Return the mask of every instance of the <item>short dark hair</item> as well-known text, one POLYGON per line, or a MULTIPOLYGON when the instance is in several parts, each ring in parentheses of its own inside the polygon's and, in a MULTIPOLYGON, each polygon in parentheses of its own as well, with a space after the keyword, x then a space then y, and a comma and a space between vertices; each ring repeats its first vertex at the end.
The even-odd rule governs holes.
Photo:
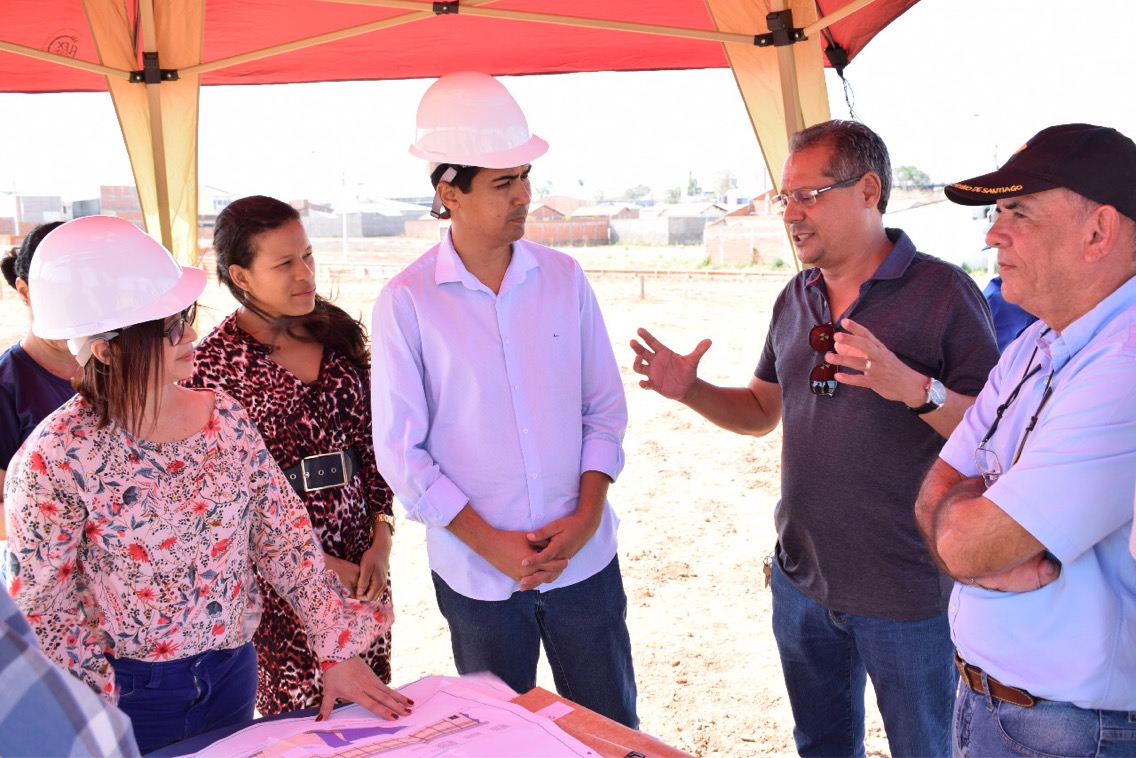
POLYGON ((0 262, 0 268, 9 286, 15 288, 17 279, 28 280, 30 265, 36 249, 46 235, 64 223, 60 221, 41 224, 28 233, 19 247, 13 247, 0 262))
POLYGON ((300 220, 300 213, 289 204, 271 197, 258 195, 235 200, 222 210, 215 221, 213 243, 216 254, 217 277, 241 305, 262 318, 280 332, 287 332, 294 338, 308 340, 291 330, 292 324, 303 324, 311 340, 335 349, 345 356, 365 377, 370 365, 370 353, 363 324, 318 294, 311 314, 274 320, 266 313, 230 278, 229 267, 234 264, 249 269, 257 255, 256 240, 263 233, 277 229, 290 222, 300 220))
POLYGON ((467 195, 472 187, 472 183, 477 174, 481 171, 481 167, 473 166, 464 166, 455 164, 441 163, 436 166, 430 177, 432 186, 436 189, 443 175, 447 169, 452 168, 456 171, 455 177, 448 182, 467 195))
POLYGON ((892 171, 887 148, 880 136, 862 123, 844 120, 831 120, 814 125, 795 133, 790 137, 789 146, 791 153, 822 146, 829 146, 834 154, 824 172, 834 179, 841 180, 860 176, 870 171, 878 174, 881 184, 880 198, 877 207, 881 214, 886 212, 892 184, 892 171))

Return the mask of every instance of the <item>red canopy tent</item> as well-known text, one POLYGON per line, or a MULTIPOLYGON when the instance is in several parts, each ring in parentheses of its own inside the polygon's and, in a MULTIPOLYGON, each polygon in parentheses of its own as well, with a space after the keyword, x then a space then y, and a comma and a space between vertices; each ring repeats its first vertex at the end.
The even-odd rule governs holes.
POLYGON ((480 70, 494 75, 731 67, 772 175, 778 176, 789 133, 829 117, 823 65, 844 66, 884 27, 918 0, 768 0, 633 0, 457 0, 446 2, 411 0, 16 0, 5 4, 0 35, 0 92, 108 91, 114 99, 148 228, 184 261, 196 255, 196 153, 199 86, 434 77, 454 70, 480 70))

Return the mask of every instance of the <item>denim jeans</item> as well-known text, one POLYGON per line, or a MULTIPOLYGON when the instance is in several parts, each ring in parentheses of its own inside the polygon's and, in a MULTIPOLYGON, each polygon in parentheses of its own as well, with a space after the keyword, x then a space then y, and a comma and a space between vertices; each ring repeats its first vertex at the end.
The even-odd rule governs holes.
POLYGON ((542 641, 559 695, 632 728, 638 728, 637 695, 626 615, 627 604, 617 557, 605 569, 580 583, 544 592, 518 591, 505 601, 482 601, 469 598, 451 589, 437 573, 432 573, 439 609, 449 624, 455 664, 460 675, 489 670, 521 695, 536 686, 536 671, 542 641))
POLYGON ((871 676, 892 756, 945 756, 949 754, 951 716, 958 676, 953 663, 953 649, 946 615, 918 621, 901 621, 831 612, 797 589, 785 576, 775 560, 772 573, 773 627, 795 722, 793 739, 801 756, 864 756, 866 676, 871 676))
POLYGON ((998 701, 962 685, 955 708, 953 738, 954 756, 1098 756, 1102 758, 1117 756, 1136 757, 1136 712, 1083 709, 1070 703, 1042 700, 1029 709, 998 701))
POLYGON ((214 650, 185 658, 166 662, 152 662, 129 659, 110 659, 115 671, 115 681, 120 693, 119 708, 131 718, 138 747, 143 754, 167 745, 211 730, 249 721, 253 718, 257 680, 257 655, 251 641, 237 649, 214 650))

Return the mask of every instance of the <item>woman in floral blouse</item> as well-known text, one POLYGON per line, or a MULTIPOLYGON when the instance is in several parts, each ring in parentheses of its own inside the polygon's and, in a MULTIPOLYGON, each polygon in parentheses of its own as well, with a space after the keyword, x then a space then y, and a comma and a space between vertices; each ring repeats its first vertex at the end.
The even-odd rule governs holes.
MULTIPOLYGON (((368 348, 364 329, 358 321, 316 294, 312 247, 294 207, 273 198, 252 195, 229 204, 218 216, 214 229, 217 275, 241 305, 199 344, 192 386, 220 388, 244 404, 272 453, 303 500, 324 552, 324 559, 356 597, 391 603, 387 580, 393 530, 392 495, 377 469, 372 443, 368 348)), ((264 586, 265 616, 254 637, 260 663, 257 710, 265 715, 317 705, 322 694, 318 661, 310 650, 301 621, 270 586, 264 586)), ((381 679, 391 681, 388 635, 360 655, 381 679)))
POLYGON ((388 689, 357 656, 391 625, 390 607, 351 599, 334 573, 327 571, 307 514, 242 407, 223 391, 197 391, 177 385, 194 371, 194 302, 206 283, 201 270, 178 265, 162 247, 125 220, 91 216, 64 224, 42 242, 30 274, 36 330, 46 338, 65 338, 85 369, 78 394, 40 424, 11 464, 6 485, 10 552, 14 558, 9 590, 33 627, 45 653, 130 715, 142 752, 253 716, 257 658, 250 642, 259 610, 253 567, 298 611, 324 672, 326 694, 320 716, 327 717, 336 697, 352 700, 389 719, 407 713, 407 698, 388 689))

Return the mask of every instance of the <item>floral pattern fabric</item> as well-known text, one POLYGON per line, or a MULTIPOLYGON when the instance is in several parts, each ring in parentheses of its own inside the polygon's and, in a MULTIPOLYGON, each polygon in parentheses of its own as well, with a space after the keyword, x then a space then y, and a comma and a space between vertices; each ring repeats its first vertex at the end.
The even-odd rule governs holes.
POLYGON ((11 594, 34 628, 45 654, 115 703, 114 674, 107 656, 159 661, 187 657, 212 649, 234 648, 249 642, 257 625, 260 603, 252 567, 284 596, 304 621, 309 643, 321 660, 343 660, 360 652, 388 629, 393 618, 391 606, 350 600, 335 574, 327 570, 309 518, 242 407, 231 396, 217 390, 212 415, 203 430, 177 443, 154 443, 135 437, 114 423, 99 430, 89 406, 77 396, 43 421, 14 459, 7 475, 5 500, 13 575, 9 577, 11 594))
MULTIPOLYGON (((303 493, 302 498, 322 548, 331 555, 357 564, 373 542, 373 528, 388 529, 385 524, 374 525, 377 513, 392 514, 393 496, 378 470, 373 449, 369 377, 358 370, 344 355, 328 347, 324 350, 317 379, 307 384, 271 358, 270 349, 238 326, 235 312, 227 317, 197 345, 194 374, 187 385, 222 389, 240 401, 260 430, 268 450, 284 469, 309 456, 354 448, 360 465, 357 475, 344 486, 303 493)), ((254 637, 259 659, 257 709, 266 715, 318 705, 322 694, 320 665, 309 649, 301 623, 278 594, 266 585, 263 620, 254 637)), ((391 682, 389 632, 362 654, 365 661, 385 683, 391 682)), ((380 602, 390 603, 389 585, 380 602)))

